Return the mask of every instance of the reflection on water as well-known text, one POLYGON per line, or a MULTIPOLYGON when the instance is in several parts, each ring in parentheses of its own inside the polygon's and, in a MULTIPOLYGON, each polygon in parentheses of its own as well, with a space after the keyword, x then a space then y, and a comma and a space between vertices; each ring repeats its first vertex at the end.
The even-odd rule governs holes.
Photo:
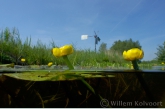
POLYGON ((165 70, 165 66, 153 66, 152 69, 155 70, 165 70))

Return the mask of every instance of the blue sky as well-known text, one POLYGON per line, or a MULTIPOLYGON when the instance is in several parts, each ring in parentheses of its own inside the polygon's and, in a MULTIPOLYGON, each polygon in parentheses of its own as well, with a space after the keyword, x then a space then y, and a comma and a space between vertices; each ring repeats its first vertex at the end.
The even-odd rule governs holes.
POLYGON ((110 48, 115 40, 127 40, 131 38, 134 41, 139 41, 145 54, 143 60, 151 60, 157 56, 155 54, 159 45, 162 45, 165 40, 165 0, 0 0, 0 31, 7 27, 11 29, 15 27, 19 30, 20 36, 23 41, 28 37, 31 37, 33 45, 37 42, 38 39, 42 41, 45 44, 49 45, 52 40, 52 38, 57 46, 62 46, 66 44, 73 44, 79 49, 85 49, 89 48, 94 50, 94 38, 92 37, 86 40, 81 40, 81 35, 88 35, 93 36, 95 31, 96 31, 101 40, 97 46, 97 50, 102 42, 107 43, 107 48, 110 48))

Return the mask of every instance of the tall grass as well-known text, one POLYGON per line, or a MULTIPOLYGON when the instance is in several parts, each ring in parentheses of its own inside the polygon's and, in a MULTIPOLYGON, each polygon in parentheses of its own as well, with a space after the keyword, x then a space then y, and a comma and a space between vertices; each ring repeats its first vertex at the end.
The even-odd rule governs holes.
MULTIPOLYGON (((63 60, 60 58, 56 58, 52 55, 51 51, 53 47, 57 47, 55 42, 54 41, 50 42, 51 47, 44 44, 39 40, 37 41, 35 45, 32 45, 31 42, 31 38, 25 38, 27 39, 23 42, 20 37, 19 31, 15 28, 14 27, 11 31, 9 28, 5 28, 5 29, 1 31, 0 36, 0 63, 10 63, 21 64, 21 58, 25 58, 26 59, 26 63, 24 64, 34 65, 32 64, 40 65, 44 65, 50 62, 53 62, 53 64, 58 65, 63 65, 65 64, 63 60)), ((101 68, 104 67, 108 67, 108 66, 120 68, 121 67, 127 68, 131 68, 131 63, 124 60, 122 56, 123 55, 117 52, 118 51, 107 50, 103 52, 95 52, 94 50, 88 49, 78 49, 73 43, 74 53, 70 55, 69 56, 69 57, 74 66, 84 66, 101 68)), ((151 64, 146 64, 139 66, 142 68, 147 66, 145 65, 151 66, 151 64)))
MULTIPOLYGON (((61 65, 65 64, 61 58, 56 58, 52 55, 51 50, 52 48, 56 46, 54 40, 51 44, 53 45, 50 47, 49 47, 44 44, 39 40, 37 41, 35 45, 32 46, 31 42, 31 38, 27 38, 24 43, 20 37, 18 30, 15 28, 14 27, 11 31, 9 28, 4 29, 6 30, 1 31, 0 36, 0 49, 1 63, 5 63, 5 62, 7 59, 16 64, 20 64, 21 63, 20 60, 21 58, 25 58, 27 64, 36 64, 40 65, 42 64, 46 64, 49 62, 53 62, 54 64, 61 65), (6 55, 5 59, 1 58, 6 55)), ((107 65, 110 63, 120 63, 123 61, 119 55, 117 53, 109 51, 103 52, 99 52, 95 53, 93 50, 87 49, 80 50, 74 47, 74 53, 69 56, 70 59, 73 64, 73 65, 90 66, 94 66, 107 65)))

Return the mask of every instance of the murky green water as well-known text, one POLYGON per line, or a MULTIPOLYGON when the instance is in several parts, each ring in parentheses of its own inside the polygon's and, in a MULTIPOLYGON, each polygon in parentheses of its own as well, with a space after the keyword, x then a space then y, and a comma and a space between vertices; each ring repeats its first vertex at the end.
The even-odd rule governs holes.
MULTIPOLYGON (((0 91, 0 107, 43 107, 42 105, 44 101, 44 107, 87 107, 101 107, 100 102, 101 102, 94 94, 90 94, 86 87, 79 81, 64 81, 58 82, 60 81, 51 82, 47 81, 43 82, 37 82, 36 81, 34 85, 33 82, 23 81, 15 79, 7 78, 3 83, 3 87, 0 91), (16 94, 19 98, 8 94, 8 89, 16 94), (90 99, 86 99, 87 96, 90 99)), ((100 94, 104 99, 109 101, 113 101, 132 102, 131 106, 116 106, 110 105, 116 107, 136 107, 132 101, 144 102, 148 102, 148 99, 143 88, 142 88, 140 83, 135 74, 130 72, 131 73, 123 72, 129 68, 118 67, 120 68, 109 68, 85 67, 76 66, 75 69, 77 71, 87 70, 92 71, 98 70, 99 71, 106 71, 108 72, 121 71, 121 73, 116 73, 114 78, 100 78, 102 79, 95 78, 87 80, 100 94)), ((164 105, 156 105, 159 107, 165 107, 165 84, 164 80, 165 76, 165 66, 154 66, 152 67, 143 67, 142 71, 146 73, 143 76, 147 84, 148 88, 152 94, 155 98, 155 102, 160 102, 164 105), (147 73, 152 72, 154 73, 147 73), (163 73, 156 73, 161 72, 163 73)), ((11 71, 20 71, 31 70, 44 71, 65 70, 68 68, 65 66, 61 67, 53 66, 49 68, 46 66, 37 66, 33 68, 18 66, 15 68, 7 68, 11 71)), ((0 69, 2 72, 8 69, 4 69, 0 69)), ((145 105, 140 107, 151 107, 145 105)))

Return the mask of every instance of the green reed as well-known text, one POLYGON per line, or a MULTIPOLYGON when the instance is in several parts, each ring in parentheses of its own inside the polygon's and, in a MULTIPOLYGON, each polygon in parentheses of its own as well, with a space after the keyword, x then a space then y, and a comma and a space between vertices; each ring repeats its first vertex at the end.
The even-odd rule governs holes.
MULTIPOLYGON (((20 37, 20 35, 17 29, 15 28, 14 28, 11 30, 7 28, 0 32, 0 59, 1 63, 3 63, 7 60, 10 60, 6 62, 8 62, 17 64, 21 64, 20 60, 21 58, 25 58, 26 60, 26 64, 32 65, 36 64, 37 65, 47 65, 47 63, 52 62, 53 62, 54 65, 65 65, 65 62, 61 59, 60 58, 58 59, 54 58, 50 51, 53 47, 57 47, 56 43, 54 41, 50 42, 50 45, 47 45, 38 40, 35 45, 32 45, 31 40, 31 38, 25 38, 27 39, 23 42, 20 37)), ((101 68, 105 67, 110 68, 108 67, 115 68, 131 68, 131 63, 128 62, 123 59, 122 54, 119 53, 115 51, 109 50, 104 51, 106 52, 95 52, 94 50, 88 49, 80 49, 75 47, 73 43, 74 52, 72 55, 68 56, 74 66, 79 66, 93 68, 91 67, 101 68)), ((147 68, 147 69, 152 67, 153 64, 151 63, 142 63, 138 65, 140 66, 139 67, 143 69, 147 68)))

